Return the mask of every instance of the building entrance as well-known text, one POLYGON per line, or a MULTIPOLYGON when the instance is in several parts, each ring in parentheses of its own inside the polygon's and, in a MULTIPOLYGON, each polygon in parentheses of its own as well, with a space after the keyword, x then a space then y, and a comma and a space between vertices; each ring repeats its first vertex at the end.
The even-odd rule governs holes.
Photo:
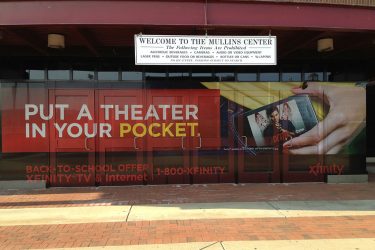
POLYGON ((95 106, 94 94, 94 90, 49 90, 49 106, 53 104, 54 110, 53 119, 49 120, 50 164, 51 168, 50 177, 50 186, 86 186, 95 185, 96 170, 87 166, 95 166, 96 138, 94 125, 96 117, 95 113, 88 116, 77 117, 77 113, 85 104, 88 110, 94 110, 95 106), (55 108, 63 105, 68 105, 63 115, 61 109, 55 108))
MULTIPOLYGON (((27 84, 3 88, 2 135, 2 148, 3 158, 15 162, 20 174, 29 180, 46 180, 49 186, 139 185, 152 184, 189 184, 204 183, 289 182, 324 181, 325 176, 333 174, 357 173, 352 162, 360 162, 363 158, 360 149, 364 139, 363 118, 350 122, 356 129, 351 140, 342 140, 336 146, 323 138, 331 138, 329 129, 337 120, 325 120, 328 113, 332 116, 338 115, 318 97, 295 94, 290 90, 301 85, 292 83, 232 82, 219 83, 211 82, 201 82, 184 89, 148 87, 101 88, 89 86, 85 88, 73 88, 57 86, 27 88, 27 84), (317 143, 318 138, 324 139, 317 143)), ((343 91, 339 93, 362 95, 362 89, 352 83, 346 85, 319 83, 321 87, 343 91)))

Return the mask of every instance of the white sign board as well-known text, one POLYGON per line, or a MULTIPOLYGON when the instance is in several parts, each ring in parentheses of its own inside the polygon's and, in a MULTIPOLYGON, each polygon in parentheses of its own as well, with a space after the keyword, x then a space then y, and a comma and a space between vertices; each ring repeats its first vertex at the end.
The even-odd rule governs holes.
POLYGON ((277 65, 276 40, 276 36, 177 36, 155 35, 135 35, 135 64, 139 65, 277 65))

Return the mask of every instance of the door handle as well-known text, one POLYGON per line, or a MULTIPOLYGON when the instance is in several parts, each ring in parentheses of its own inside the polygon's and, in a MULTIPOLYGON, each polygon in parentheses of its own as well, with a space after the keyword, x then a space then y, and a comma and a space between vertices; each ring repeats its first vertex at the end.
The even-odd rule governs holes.
POLYGON ((184 137, 181 137, 181 146, 182 150, 186 149, 184 147, 184 137))
POLYGON ((139 148, 138 149, 136 141, 138 137, 134 137, 133 142, 134 149, 138 150, 139 148))
POLYGON ((90 151, 91 150, 88 146, 87 142, 88 142, 89 137, 85 137, 84 143, 85 149, 86 151, 90 151))
POLYGON ((246 146, 243 146, 247 148, 247 136, 241 136, 244 140, 244 145, 246 146))
POLYGON ((200 146, 196 147, 196 149, 200 149, 202 146, 202 139, 200 135, 198 136, 199 140, 199 145, 200 146))

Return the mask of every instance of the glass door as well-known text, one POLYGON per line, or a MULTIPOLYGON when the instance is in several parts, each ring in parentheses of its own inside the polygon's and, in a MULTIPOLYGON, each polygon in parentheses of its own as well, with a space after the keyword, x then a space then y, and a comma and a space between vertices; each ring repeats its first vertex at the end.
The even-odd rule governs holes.
POLYGON ((197 105, 199 124, 197 132, 195 135, 190 137, 189 147, 191 152, 191 164, 190 166, 193 170, 192 183, 216 183, 235 182, 234 156, 233 151, 228 150, 223 146, 231 140, 232 134, 228 129, 227 123, 228 113, 227 103, 225 99, 220 97, 220 90, 216 89, 208 90, 191 90, 189 102, 193 105, 197 105))
POLYGON ((246 89, 238 89, 233 93, 236 104, 236 108, 233 112, 232 122, 235 132, 235 139, 238 150, 238 182, 280 182, 280 153, 278 147, 268 143, 268 138, 264 135, 266 127, 264 122, 268 119, 267 116, 266 111, 255 112, 248 107, 260 106, 266 104, 275 102, 277 100, 272 94, 267 94, 263 91, 250 90, 246 89))
POLYGON ((71 90, 63 90, 58 89, 54 90, 49 90, 49 107, 48 115, 54 117, 49 121, 50 133, 50 165, 52 170, 50 173, 50 186, 90 186, 95 185, 95 156, 96 146, 95 142, 96 136, 95 111, 94 90, 81 90, 77 89, 71 90))
POLYGON ((186 118, 186 106, 189 97, 185 90, 155 89, 146 90, 147 96, 147 107, 150 109, 155 108, 157 115, 150 116, 147 120, 148 131, 147 142, 147 154, 148 164, 153 167, 151 184, 187 184, 191 182, 189 168, 189 142, 188 138, 189 134, 188 120, 186 118))
POLYGON ((98 167, 101 171, 97 171, 98 180, 100 185, 118 185, 147 184, 149 181, 150 167, 145 163, 144 153, 146 149, 145 138, 142 131, 144 122, 138 119, 138 113, 144 114, 145 107, 143 106, 145 96, 143 89, 113 89, 109 90, 97 90, 98 105, 97 107, 99 124, 111 127, 111 137, 99 133, 97 146, 99 156, 98 167), (134 119, 132 111, 138 112, 134 119))

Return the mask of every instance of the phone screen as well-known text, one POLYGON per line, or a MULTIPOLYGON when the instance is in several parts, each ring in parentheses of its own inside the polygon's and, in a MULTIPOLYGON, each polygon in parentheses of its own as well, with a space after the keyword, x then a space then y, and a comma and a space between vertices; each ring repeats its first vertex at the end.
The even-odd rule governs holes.
POLYGON ((243 138, 245 136, 252 145, 248 146, 265 147, 279 145, 308 131, 315 126, 318 122, 317 118, 311 103, 310 98, 306 95, 296 95, 262 107, 255 110, 248 111, 241 114, 245 123, 245 127, 244 131, 238 131, 238 135, 243 138))

